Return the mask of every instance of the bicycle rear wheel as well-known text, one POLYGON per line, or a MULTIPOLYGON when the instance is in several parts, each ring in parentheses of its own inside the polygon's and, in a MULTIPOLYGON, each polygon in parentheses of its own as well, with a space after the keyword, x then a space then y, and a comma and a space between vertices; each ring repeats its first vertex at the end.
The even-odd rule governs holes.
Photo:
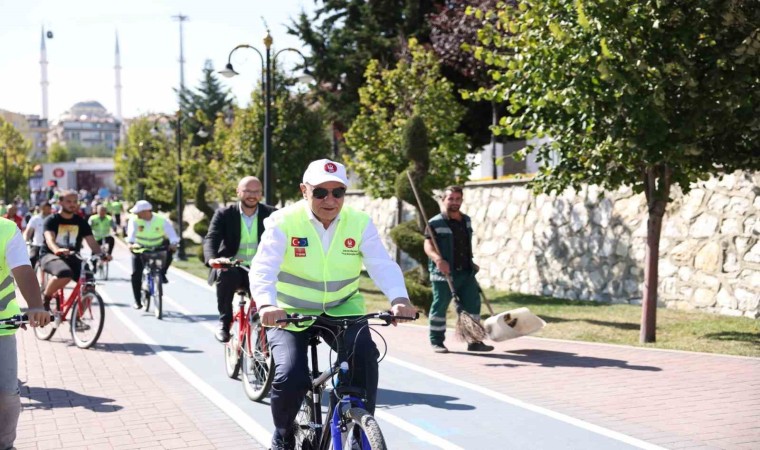
POLYGON ((237 379, 241 368, 241 360, 240 355, 238 352, 240 338, 237 324, 233 323, 231 331, 231 335, 229 341, 224 344, 224 350, 225 368, 227 376, 233 379, 237 379))
POLYGON ((71 330, 72 338, 76 346, 84 349, 89 348, 96 343, 102 331, 104 325, 105 307, 102 298, 95 292, 85 292, 81 297, 74 305, 72 309, 71 320, 71 330))
POLYGON ((162 282, 161 277, 159 273, 153 273, 153 286, 154 314, 157 319, 162 320, 162 297, 163 293, 162 282))
POLYGON ((243 385, 244 391, 249 399, 253 401, 260 401, 269 393, 274 375, 274 364, 273 357, 268 347, 268 343, 266 335, 266 331, 257 318, 250 323, 249 334, 243 347, 242 361, 243 381, 243 385))
POLYGON ((318 450, 317 434, 313 425, 315 422, 315 413, 313 405, 313 394, 310 390, 304 398, 300 409, 292 425, 296 449, 307 450, 318 450))
POLYGON ((350 408, 347 413, 347 430, 342 434, 343 450, 350 450, 357 448, 368 448, 363 444, 368 444, 371 450, 388 450, 379 426, 375 418, 365 410, 361 408, 350 408))
MULTIPOLYGON (((34 327, 33 329, 36 337, 41 340, 50 340, 55 333, 58 325, 52 322, 48 326, 42 327, 34 327)), ((56 315, 60 314, 60 301, 58 298, 57 294, 51 299, 50 306, 50 313, 56 315)))

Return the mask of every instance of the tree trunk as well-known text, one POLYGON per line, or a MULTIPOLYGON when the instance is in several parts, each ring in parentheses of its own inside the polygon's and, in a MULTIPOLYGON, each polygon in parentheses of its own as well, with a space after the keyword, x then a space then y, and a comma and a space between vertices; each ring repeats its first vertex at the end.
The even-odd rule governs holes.
POLYGON ((645 275, 640 336, 640 343, 650 343, 656 341, 656 316, 658 283, 659 245, 664 213, 669 199, 669 192, 671 181, 671 170, 668 166, 658 165, 646 169, 644 174, 648 209, 647 234, 647 245, 645 259, 645 275))

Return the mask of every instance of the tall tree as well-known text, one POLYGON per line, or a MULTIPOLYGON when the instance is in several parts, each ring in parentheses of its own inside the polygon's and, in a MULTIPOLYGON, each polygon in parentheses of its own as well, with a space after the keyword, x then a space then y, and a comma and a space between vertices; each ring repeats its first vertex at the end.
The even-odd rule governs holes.
MULTIPOLYGON (((281 71, 275 70, 273 86, 272 128, 272 146, 270 155, 272 163, 272 182, 276 201, 297 199, 301 193, 298 189, 304 171, 309 161, 330 156, 330 142, 326 133, 326 122, 323 112, 317 107, 309 107, 306 95, 291 91, 295 81, 285 78, 281 71)), ((220 167, 220 173, 228 182, 247 175, 255 175, 263 179, 263 146, 264 102, 260 88, 253 90, 250 104, 247 108, 235 110, 234 121, 228 126, 222 117, 217 122, 217 135, 211 146, 218 155, 224 155, 227 167, 220 167)), ((209 189, 217 198, 222 195, 229 196, 231 191, 216 188, 225 184, 209 181, 209 189)))
POLYGON ((289 32, 299 37, 310 50, 308 65, 318 82, 319 101, 325 105, 329 120, 333 123, 336 132, 341 134, 348 129, 359 111, 359 101, 358 88, 364 84, 364 71, 370 60, 377 60, 381 66, 391 66, 397 61, 399 52, 407 38, 413 37, 422 42, 429 42, 429 30, 426 20, 427 14, 435 11, 435 6, 444 2, 439 0, 324 0, 311 17, 303 13, 291 25, 289 32))
POLYGON ((428 131, 430 150, 430 176, 425 179, 433 183, 429 187, 446 185, 452 182, 466 180, 469 176, 471 166, 466 157, 468 148, 466 136, 457 131, 464 109, 454 97, 452 86, 440 73, 438 61, 432 52, 424 49, 415 39, 410 39, 406 58, 402 59, 391 69, 383 69, 377 60, 371 61, 365 74, 367 81, 365 86, 360 89, 361 111, 346 136, 347 143, 354 151, 353 156, 344 158, 346 165, 358 174, 366 191, 372 196, 386 198, 393 196, 395 192, 395 175, 406 169, 409 163, 402 150, 403 131, 409 119, 415 115, 420 115, 428 131))
POLYGON ((25 197, 28 192, 28 188, 27 181, 31 171, 31 165, 29 162, 29 156, 31 149, 31 145, 11 123, 6 121, 0 117, 0 149, 3 167, 0 173, 0 185, 2 189, 0 192, 4 197, 7 194, 6 200, 11 200, 17 195, 21 195, 25 197))
POLYGON ((480 49, 480 58, 493 61, 493 75, 499 82, 492 91, 505 101, 509 99, 514 116, 503 119, 503 132, 526 137, 552 137, 551 143, 539 147, 539 159, 548 161, 556 151, 560 160, 555 167, 544 166, 537 180, 537 187, 546 192, 577 188, 589 182, 611 190, 625 184, 645 194, 649 211, 641 342, 655 342, 659 244, 662 222, 673 184, 687 192, 693 183, 708 176, 741 169, 760 170, 760 10, 755 2, 736 0, 704 0, 696 3, 684 0, 647 0, 633 3, 612 1, 586 2, 579 0, 524 0, 517 8, 503 7, 487 12, 499 22, 482 30, 482 40, 496 45, 496 50, 480 49))
POLYGON ((203 77, 198 88, 194 90, 186 88, 179 92, 180 104, 183 112, 182 129, 184 135, 190 138, 190 145, 195 146, 206 144, 212 139, 216 117, 232 105, 232 99, 229 90, 225 90, 220 83, 210 60, 206 60, 203 69, 203 77), (204 132, 200 134, 202 128, 204 132))

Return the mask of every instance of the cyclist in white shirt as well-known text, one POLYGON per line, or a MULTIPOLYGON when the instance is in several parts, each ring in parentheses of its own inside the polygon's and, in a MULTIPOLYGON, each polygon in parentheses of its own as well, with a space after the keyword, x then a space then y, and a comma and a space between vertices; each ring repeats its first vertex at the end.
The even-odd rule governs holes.
POLYGON ((30 219, 24 232, 24 237, 27 242, 31 241, 31 245, 29 255, 32 267, 34 268, 40 257, 40 249, 44 244, 44 228, 43 228, 45 219, 50 216, 52 212, 52 208, 49 202, 46 201, 40 204, 40 214, 34 216, 30 219))

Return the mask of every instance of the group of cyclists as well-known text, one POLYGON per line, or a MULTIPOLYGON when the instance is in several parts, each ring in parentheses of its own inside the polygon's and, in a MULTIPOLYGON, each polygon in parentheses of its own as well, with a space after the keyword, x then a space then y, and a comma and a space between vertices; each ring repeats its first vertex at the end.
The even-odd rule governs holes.
MULTIPOLYGON (((389 309, 395 317, 415 317, 416 309, 410 302, 400 267, 390 258, 372 221, 366 213, 344 205, 348 180, 344 165, 327 159, 310 162, 299 188, 304 199, 279 210, 262 203, 262 184, 257 178, 248 176, 240 180, 237 189, 238 202, 215 213, 203 243, 204 259, 210 270, 209 281, 216 285, 219 322, 215 337, 221 342, 229 341, 233 298, 236 291, 246 289, 257 304, 261 323, 267 327, 266 335, 274 363, 270 406, 275 429, 271 444, 273 449, 291 449, 295 447, 293 424, 310 384, 307 348, 313 336, 321 337, 333 348, 339 328, 309 323, 300 327, 286 324, 285 319, 291 314, 361 317, 365 314, 365 300, 359 289, 360 274, 364 268, 390 301, 389 309), (247 271, 235 267, 219 268, 236 261, 246 266, 247 271)), ((99 254, 107 261, 114 246, 113 233, 117 225, 103 205, 87 220, 76 213, 80 210, 76 191, 64 191, 59 195, 60 211, 52 214, 50 204, 41 205, 42 220, 32 220, 24 235, 38 248, 32 256, 50 278, 43 291, 43 302, 47 310, 53 293, 78 276, 80 265, 71 259, 85 241, 94 254, 99 254), (108 253, 104 253, 101 244, 108 243, 108 253)), ((373 414, 378 383, 378 349, 372 339, 367 320, 363 319, 351 324, 343 335, 353 350, 349 357, 356 387, 365 391, 366 411, 373 414)), ((140 200, 132 207, 125 238, 130 247, 155 247, 167 242, 172 252, 180 238, 168 220, 154 213, 149 201, 140 200)), ((131 280, 136 310, 142 308, 140 286, 144 260, 133 252, 131 280)), ((163 267, 163 282, 167 282, 168 261, 163 267)))

